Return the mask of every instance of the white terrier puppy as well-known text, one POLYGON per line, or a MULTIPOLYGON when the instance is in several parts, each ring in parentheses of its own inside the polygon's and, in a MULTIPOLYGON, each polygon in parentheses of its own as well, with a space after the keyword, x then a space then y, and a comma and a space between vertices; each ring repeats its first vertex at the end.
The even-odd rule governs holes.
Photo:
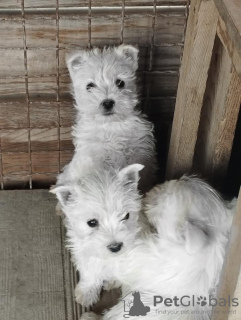
POLYGON ((74 262, 80 274, 80 281, 76 288, 76 301, 80 303, 84 306, 92 305, 98 301, 100 292, 103 286, 109 286, 113 281, 113 271, 116 267, 117 257, 121 257, 123 253, 129 250, 133 247, 134 241, 139 235, 141 231, 148 231, 148 224, 141 220, 139 216, 139 212, 141 208, 141 197, 138 191, 139 171, 143 169, 143 165, 137 164, 133 164, 119 171, 115 171, 114 169, 104 170, 84 176, 78 181, 72 181, 62 186, 56 186, 50 191, 55 194, 60 202, 65 215, 65 224, 67 229, 68 245, 71 250, 74 262))
POLYGON ((136 82, 136 72, 138 65, 138 49, 130 45, 122 45, 118 47, 109 48, 78 51, 70 56, 67 60, 67 63, 73 86, 73 94, 77 111, 77 117, 73 132, 75 149, 75 153, 71 162, 64 169, 63 173, 59 175, 57 184, 62 184, 69 180, 73 180, 99 169, 109 169, 110 167, 118 169, 137 162, 146 166, 141 173, 141 180, 139 186, 140 190, 144 192, 152 187, 157 167, 154 138, 152 132, 153 126, 136 108, 138 101, 136 82))
MULTIPOLYGON (((235 199, 228 207, 214 189, 200 179, 185 176, 179 180, 172 180, 156 187, 147 194, 145 210, 149 220, 157 230, 156 234, 149 235, 148 240, 139 242, 134 249, 126 252, 125 259, 120 260, 115 276, 122 284, 123 299, 129 292, 138 291, 132 295, 139 297, 139 308, 145 311, 145 320, 206 320, 210 319, 211 310, 214 303, 215 290, 218 283, 232 221, 232 215, 235 205, 235 199), (142 302, 140 307, 140 297, 142 302)), ((104 314, 103 320, 120 320, 133 314, 133 310, 125 314, 123 300, 104 314)), ((93 313, 86 313, 81 316, 81 320, 103 319, 93 313)))

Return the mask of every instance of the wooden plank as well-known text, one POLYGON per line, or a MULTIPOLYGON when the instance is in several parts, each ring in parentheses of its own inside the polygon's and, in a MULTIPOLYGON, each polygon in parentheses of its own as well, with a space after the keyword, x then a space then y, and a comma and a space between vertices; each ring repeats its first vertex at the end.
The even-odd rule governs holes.
POLYGON ((13 79, 0 79, 0 94, 1 98, 12 96, 13 100, 15 95, 22 95, 22 97, 25 95, 26 91, 25 83, 25 79, 23 78, 17 78, 13 79))
POLYGON ((61 127, 60 130, 60 150, 64 151, 67 150, 74 150, 74 146, 72 142, 73 138, 71 132, 72 134, 72 128, 70 127, 61 127))
POLYGON ((6 20, 2 20, 0 24, 0 46, 5 48, 12 47, 23 47, 23 32, 22 21, 20 20, 15 20, 10 23, 6 20))
POLYGON ((221 43, 217 38, 209 74, 209 78, 207 82, 207 88, 203 105, 198 136, 195 153, 194 167, 196 165, 196 172, 201 172, 203 176, 207 178, 217 187, 221 187, 226 175, 231 153, 235 131, 241 100, 241 81, 234 68, 231 60, 227 52, 221 43), (195 163, 197 160, 198 166, 195 163))
POLYGON ((0 247, 1 258, 0 265, 0 278, 1 284, 0 288, 1 298, 0 318, 6 320, 31 320, 35 319, 44 320, 73 320, 71 310, 66 309, 72 307, 65 299, 71 299, 66 289, 70 282, 67 274, 63 270, 63 251, 61 239, 61 223, 58 217, 54 214, 55 210, 56 200, 51 196, 47 190, 36 190, 34 191, 1 191, 0 196, 0 200, 1 206, 0 210, 1 224, 0 241, 5 244, 0 247))
POLYGON ((76 116, 76 111, 74 107, 74 103, 71 101, 69 102, 61 102, 60 105, 60 125, 64 127, 69 127, 73 125, 74 124, 75 114, 76 116))
POLYGON ((60 151, 60 169, 62 170, 64 166, 68 164, 71 160, 73 156, 73 152, 71 151, 60 151))
POLYGON ((32 174, 32 177, 33 189, 46 188, 48 189, 49 187, 50 186, 55 184, 56 183, 56 179, 57 175, 56 173, 40 174, 36 173, 37 174, 32 174))
MULTIPOLYGON (((220 278, 221 279, 218 288, 217 299, 224 299, 229 302, 229 295, 231 299, 233 298, 239 275, 240 271, 241 263, 241 235, 240 231, 241 225, 241 189, 239 195, 237 205, 236 212, 234 216, 229 240, 226 254, 220 278)), ((219 304, 214 307, 212 320, 227 320, 228 318, 229 305, 228 303, 224 306, 219 306, 219 304)))
POLYGON ((196 0, 191 3, 190 16, 188 24, 182 64, 181 68, 180 79, 178 87, 177 99, 175 111, 168 157, 166 178, 169 179, 190 172, 192 165, 194 150, 196 142, 198 127, 208 73, 216 31, 217 21, 218 16, 213 2, 209 0, 205 1, 196 0))
POLYGON ((43 101, 37 102, 39 101, 34 101, 30 103, 30 124, 32 128, 46 128, 57 127, 58 125, 58 107, 59 103, 53 102, 47 102, 43 101))
POLYGON ((236 0, 214 0, 216 6, 221 17, 225 24, 227 33, 229 37, 225 38, 229 43, 227 43, 227 45, 230 49, 231 58, 233 55, 233 50, 231 50, 231 48, 235 49, 237 56, 238 54, 238 59, 233 61, 235 65, 238 63, 238 65, 236 68, 240 75, 241 75, 241 18, 240 20, 241 12, 241 5, 240 1, 236 0), (233 43, 233 47, 232 48, 231 43, 233 43))
POLYGON ((53 48, 48 50, 28 50, 27 55, 27 59, 28 75, 29 77, 37 75, 56 74, 56 52, 53 48))
POLYGON ((232 38, 230 38, 225 22, 219 17, 218 25, 217 29, 217 33, 224 46, 228 52, 231 59, 235 67, 236 71, 240 76, 241 74, 241 56, 238 51, 236 44, 236 43, 233 42, 232 38))
POLYGON ((46 152, 32 152, 31 158, 32 162, 32 170, 33 174, 38 173, 58 173, 59 169, 59 152, 57 151, 48 151, 46 152))
POLYGON ((0 127, 1 129, 14 128, 18 129, 22 128, 26 128, 28 126, 27 111, 27 107, 26 102, 13 101, 5 102, 1 102, 0 100, 0 127))
POLYGON ((58 146, 58 132, 57 128, 33 128, 30 130, 31 144, 31 150, 34 151, 56 151, 59 149, 58 146))
MULTIPOLYGON (((56 45, 56 21, 54 16, 50 19, 41 19, 41 16, 36 19, 31 19, 31 16, 27 18, 25 24, 26 30, 26 43, 28 47, 53 47, 53 49, 56 45)), ((13 42, 12 46, 16 46, 18 44, 14 43, 13 42)))
POLYGON ((2 161, 3 175, 6 176, 11 176, 9 175, 15 176, 16 181, 19 177, 28 175, 30 172, 30 164, 29 153, 25 152, 20 152, 22 153, 16 152, 3 152, 2 155, 2 161))
MULTIPOLYGON (((31 7, 50 7, 55 8, 56 6, 56 1, 54 0, 40 0, 36 2, 35 0, 25 0, 25 6, 26 8, 31 7)), ((89 3, 88 0, 81 0, 83 1, 75 0, 59 0, 59 6, 61 7, 84 6, 88 6, 89 3)), ((153 0, 126 0, 125 3, 126 6, 152 6, 153 4, 153 0)), ((18 0, 1 0, 1 4, 0 8, 18 8, 21 6, 21 2, 18 0)), ((184 0, 160 0, 158 1, 159 5, 186 5, 186 1, 184 0)), ((106 2, 102 0, 92 0, 92 7, 99 6, 106 6, 106 2)), ((121 6, 121 1, 119 0, 109 0, 108 2, 108 6, 121 6)))
POLYGON ((28 143, 28 130, 26 129, 13 129, 7 130, 9 129, 4 129, 0 131, 1 141, 1 147, 2 151, 21 152, 19 151, 26 152, 27 152, 29 144, 28 143))
POLYGON ((25 75, 24 62, 24 51, 22 50, 2 50, 1 52, 0 67, 0 76, 3 77, 7 77, 12 76, 14 77, 19 76, 23 76, 25 75))
POLYGON ((29 180, 30 182, 30 175, 25 175, 21 174, 19 175, 7 175, 3 177, 3 182, 4 190, 8 190, 25 189, 29 189, 30 187, 29 180))

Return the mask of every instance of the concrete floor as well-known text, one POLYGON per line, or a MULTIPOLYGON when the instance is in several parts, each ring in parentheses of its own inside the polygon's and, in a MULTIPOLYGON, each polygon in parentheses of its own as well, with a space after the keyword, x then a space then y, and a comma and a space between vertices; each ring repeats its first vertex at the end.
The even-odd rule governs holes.
MULTIPOLYGON (((82 311, 82 307, 74 302, 74 288, 77 281, 77 275, 70 261, 70 255, 64 247, 65 239, 65 231, 60 218, 55 213, 56 200, 53 195, 46 190, 20 190, 16 191, 0 191, 0 320, 79 320, 82 311)), ((92 309, 99 314, 106 308, 116 303, 117 293, 113 292, 108 293, 103 292, 99 303, 92 309)))
POLYGON ((28 191, 0 191, 0 320, 70 320, 78 318, 77 312, 78 306, 75 306, 72 294, 73 291, 74 273, 70 264, 67 251, 63 248, 64 236, 64 232, 60 219, 55 214, 55 208, 56 202, 53 196, 46 191, 40 190, 28 191))

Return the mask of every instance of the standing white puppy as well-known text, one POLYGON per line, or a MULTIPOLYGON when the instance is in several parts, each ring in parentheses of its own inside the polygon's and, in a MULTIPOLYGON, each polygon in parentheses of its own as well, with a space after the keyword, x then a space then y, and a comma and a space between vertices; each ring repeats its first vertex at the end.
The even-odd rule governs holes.
POLYGON ((142 192, 149 190, 153 184, 157 167, 156 162, 155 145, 152 130, 153 126, 140 112, 135 109, 138 102, 135 74, 138 66, 138 49, 129 45, 122 45, 118 47, 109 48, 78 51, 70 56, 67 60, 68 67, 73 86, 73 94, 77 111, 77 117, 73 132, 75 149, 75 153, 71 162, 64 169, 63 173, 59 175, 57 184, 61 184, 84 176, 94 170, 114 168, 118 169, 134 163, 139 163, 145 166, 142 172, 139 187, 142 192))

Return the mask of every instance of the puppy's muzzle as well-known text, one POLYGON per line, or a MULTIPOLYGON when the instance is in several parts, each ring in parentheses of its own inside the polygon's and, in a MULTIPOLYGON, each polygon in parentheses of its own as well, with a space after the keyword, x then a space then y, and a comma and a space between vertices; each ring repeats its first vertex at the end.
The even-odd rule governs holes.
POLYGON ((103 101, 102 102, 101 104, 102 106, 106 112, 110 112, 113 108, 115 104, 115 101, 110 99, 107 99, 103 101))
POLYGON ((112 252, 116 252, 120 251, 123 245, 122 241, 121 243, 113 243, 106 247, 112 252))

